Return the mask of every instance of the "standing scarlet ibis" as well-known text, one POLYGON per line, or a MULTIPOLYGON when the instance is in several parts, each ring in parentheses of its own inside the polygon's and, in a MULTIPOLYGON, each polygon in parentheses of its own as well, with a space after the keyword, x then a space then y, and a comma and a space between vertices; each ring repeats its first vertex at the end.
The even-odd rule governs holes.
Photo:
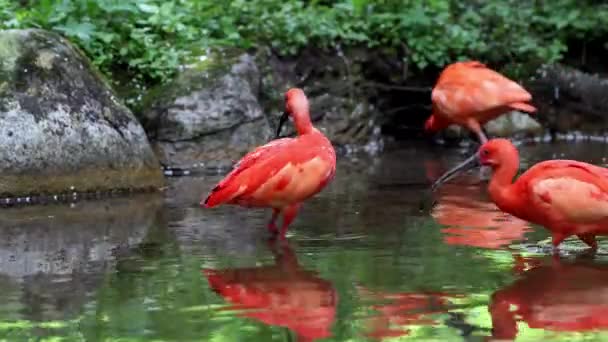
MULTIPOLYGON (((562 332, 581 332, 603 330, 608 329, 608 296, 603 295, 608 293, 608 267, 604 264, 597 264, 594 260, 582 259, 565 262, 560 259, 547 260, 526 258, 518 258, 517 264, 533 264, 527 268, 516 265, 520 278, 512 284, 494 293, 491 298, 491 302, 488 308, 492 319, 492 338, 496 340, 515 340, 521 326, 520 322, 525 322, 529 327, 562 332)), ((535 335, 538 340, 542 340, 539 336, 535 335)))
POLYGON ((608 169, 582 162, 571 160, 551 160, 538 163, 525 172, 513 184, 512 182, 518 171, 519 163, 518 151, 508 139, 492 139, 481 146, 476 154, 447 172, 432 185, 434 189, 458 173, 480 165, 492 167, 492 175, 488 188, 491 199, 500 209, 524 220, 544 226, 551 231, 554 250, 567 237, 575 235, 592 248, 597 249, 596 235, 608 235, 608 169))
POLYGON ((463 126, 474 132, 478 137, 481 143, 485 143, 487 139, 480 126, 501 115, 513 110, 518 110, 530 113, 536 112, 536 108, 526 103, 532 99, 531 95, 517 83, 490 69, 478 61, 465 61, 451 64, 443 70, 432 92, 432 102, 433 110, 432 114, 425 123, 425 131, 430 132, 436 132, 446 128, 452 124, 463 126))
POLYGON ((285 93, 286 109, 279 123, 276 136, 280 136, 281 126, 289 116, 293 119, 298 137, 277 139, 257 148, 243 157, 229 174, 215 186, 207 198, 200 204, 209 208, 222 204, 235 204, 247 207, 269 207, 274 210, 268 228, 271 233, 284 239, 288 227, 295 217, 301 203, 323 189, 334 176, 336 164, 335 151, 330 141, 312 125, 309 112, 309 103, 302 89, 292 88, 285 93), (283 222, 280 230, 275 226, 275 221, 282 212, 283 222))

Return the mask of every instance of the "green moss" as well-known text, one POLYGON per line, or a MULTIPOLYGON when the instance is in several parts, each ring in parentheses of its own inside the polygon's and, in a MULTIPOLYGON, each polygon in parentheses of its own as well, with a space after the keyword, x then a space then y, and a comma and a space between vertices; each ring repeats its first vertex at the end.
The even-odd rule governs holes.
POLYGON ((107 168, 96 168, 80 169, 72 173, 66 172, 54 175, 46 175, 42 177, 38 174, 21 174, 17 175, 3 174, 0 178, 0 193, 6 197, 15 197, 42 194, 53 194, 64 193, 70 188, 82 192, 120 190, 155 190, 164 186, 164 178, 160 168, 149 166, 138 168, 122 169, 118 170, 107 168))
POLYGON ((141 102, 141 108, 145 109, 153 107, 157 104, 164 103, 171 103, 178 97, 184 94, 188 93, 208 87, 229 71, 231 66, 235 63, 237 58, 243 53, 240 49, 226 49, 224 50, 216 50, 204 52, 197 57, 191 57, 185 66, 188 70, 181 73, 174 80, 167 84, 161 84, 147 91, 146 95, 141 102))
POLYGON ((4 32, 0 31, 0 89, 6 87, 7 83, 11 82, 12 78, 18 58, 20 55, 20 46, 16 32, 17 31, 6 31, 4 32))

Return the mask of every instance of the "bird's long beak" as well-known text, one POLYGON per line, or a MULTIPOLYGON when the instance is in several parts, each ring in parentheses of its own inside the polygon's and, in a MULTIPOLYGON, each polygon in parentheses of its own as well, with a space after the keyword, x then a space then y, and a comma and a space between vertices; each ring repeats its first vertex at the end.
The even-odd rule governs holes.
POLYGON ((279 120, 279 123, 277 128, 276 137, 274 138, 279 138, 280 136, 281 130, 283 125, 287 120, 289 116, 288 112, 286 110, 281 116, 279 120))
POLYGON ((459 174, 475 168, 481 166, 480 161, 479 163, 478 153, 476 153, 470 157, 466 160, 456 166, 445 173, 438 179, 434 182, 431 188, 432 192, 436 191, 441 185, 451 179, 455 176, 459 174))

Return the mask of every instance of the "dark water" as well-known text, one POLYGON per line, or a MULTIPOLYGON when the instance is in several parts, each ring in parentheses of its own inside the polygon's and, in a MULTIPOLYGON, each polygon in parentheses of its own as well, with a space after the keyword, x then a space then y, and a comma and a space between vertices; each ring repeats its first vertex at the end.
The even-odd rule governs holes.
MULTIPOLYGON (((268 244, 265 226, 270 212, 229 207, 207 210, 198 207, 201 193, 206 193, 220 177, 171 178, 167 193, 57 206, 43 206, 3 210, 0 219, 0 336, 2 340, 103 341, 306 341, 321 339, 336 341, 397 340, 446 341, 482 341, 494 337, 528 341, 551 340, 607 340, 608 317, 608 241, 602 242, 598 256, 582 255, 579 242, 567 241, 562 260, 552 259, 545 251, 548 233, 497 211, 487 199, 478 173, 458 179, 431 198, 427 184, 464 155, 459 151, 418 145, 385 154, 380 158, 339 162, 336 179, 327 190, 305 204, 290 232, 288 245, 268 244)), ((574 158, 605 165, 608 146, 589 143, 563 143, 555 145, 521 146, 525 168, 539 160, 553 158, 574 158)))

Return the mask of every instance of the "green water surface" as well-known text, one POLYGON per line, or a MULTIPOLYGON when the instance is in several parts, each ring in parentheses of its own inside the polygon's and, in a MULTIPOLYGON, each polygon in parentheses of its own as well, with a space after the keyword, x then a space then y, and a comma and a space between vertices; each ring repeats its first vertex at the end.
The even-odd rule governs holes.
MULTIPOLYGON (((420 145, 388 152, 379 157, 340 161, 335 181, 323 192, 304 205, 284 244, 268 243, 265 225, 271 213, 228 206, 211 210, 198 207, 199 199, 222 177, 206 175, 169 179, 169 189, 161 194, 57 205, 6 209, 0 219, 0 338, 7 341, 407 341, 482 341, 501 338, 534 341, 608 340, 608 265, 608 241, 601 241, 598 255, 584 254, 580 243, 567 240, 561 258, 552 258, 547 247, 547 231, 499 213, 488 201, 481 179, 487 176, 482 171, 459 179, 432 196, 427 185, 445 169, 464 158, 464 152, 420 145)), ((604 165, 608 147, 593 142, 521 146, 524 170, 535 161, 552 158, 574 158, 604 165)))

